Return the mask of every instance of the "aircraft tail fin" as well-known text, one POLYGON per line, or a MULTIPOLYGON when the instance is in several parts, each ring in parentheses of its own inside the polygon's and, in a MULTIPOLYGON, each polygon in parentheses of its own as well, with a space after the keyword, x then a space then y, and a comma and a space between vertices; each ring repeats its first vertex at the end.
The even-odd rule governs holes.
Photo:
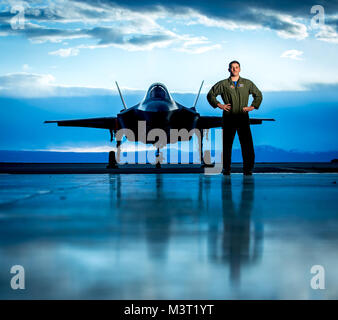
POLYGON ((117 81, 115 81, 118 91, 124 107, 124 109, 127 109, 127 106, 126 105, 123 97, 118 84, 117 81))
POLYGON ((199 98, 200 93, 203 85, 204 84, 204 80, 203 80, 200 87, 197 95, 193 106, 192 109, 196 110, 195 109, 197 108, 195 108, 198 100, 199 98))

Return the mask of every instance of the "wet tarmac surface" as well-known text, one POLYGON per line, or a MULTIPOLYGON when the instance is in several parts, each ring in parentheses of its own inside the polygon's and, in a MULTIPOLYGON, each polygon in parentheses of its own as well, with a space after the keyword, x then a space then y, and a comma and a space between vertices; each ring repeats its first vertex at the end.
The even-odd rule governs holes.
MULTIPOLYGON (((0 173, 23 174, 109 174, 133 174, 180 173, 217 173, 221 173, 222 169, 221 163, 217 163, 208 167, 202 167, 200 163, 196 164, 162 164, 160 168, 156 168, 154 164, 129 164, 119 165, 115 168, 107 168, 107 164, 103 163, 20 163, 8 163, 0 162, 0 173)), ((275 162, 265 163, 261 162, 255 164, 254 173, 338 173, 338 162, 275 162)), ((243 163, 232 163, 231 170, 234 173, 243 173, 243 163)))
POLYGON ((90 174, 68 174, 0 175, 0 299, 338 299, 338 173, 309 174, 256 174, 246 178, 241 174, 233 174, 230 178, 219 175, 189 174, 90 174), (22 265, 25 271, 25 290, 12 290, 10 284, 13 275, 9 272, 13 265, 22 265), (311 289, 311 268, 319 264, 325 269, 325 289, 311 289))

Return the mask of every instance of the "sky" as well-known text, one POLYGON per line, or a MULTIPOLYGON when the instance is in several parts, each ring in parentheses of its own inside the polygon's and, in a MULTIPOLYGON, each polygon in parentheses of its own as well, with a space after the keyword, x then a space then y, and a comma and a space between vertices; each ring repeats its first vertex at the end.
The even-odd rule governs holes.
MULTIPOLYGON (((8 98, 20 100, 85 97, 117 95, 113 82, 118 81, 127 99, 129 94, 144 93, 152 82, 164 82, 171 93, 191 94, 198 91, 201 81, 206 81, 201 93, 206 93, 215 82, 228 77, 227 64, 234 59, 241 62, 241 76, 252 80, 265 94, 276 93, 276 98, 295 92, 304 93, 304 102, 302 106, 314 121, 318 115, 316 107, 330 104, 330 110, 337 105, 338 75, 337 71, 338 21, 338 1, 288 1, 278 2, 265 0, 221 1, 155 1, 145 0, 131 1, 85 0, 27 1, 1 0, 0 8, 0 102, 8 98), (310 92, 314 92, 314 105, 308 98, 310 92)), ((330 126, 330 131, 318 131, 315 150, 334 149, 337 131, 330 126), (326 148, 320 147, 321 142, 330 140, 326 148)), ((266 116, 276 115, 273 101, 265 105, 264 99, 261 108, 266 116)), ((3 118, 9 117, 11 105, 0 106, 3 118)), ((49 112, 61 111, 63 106, 51 102, 49 112)), ((82 104, 71 108, 74 113, 87 113, 82 104)), ((9 148, 5 141, 7 132, 3 131, 0 149, 9 148)), ((31 148, 48 148, 48 145, 32 141, 31 148)), ((285 148, 287 144, 279 145, 277 139, 265 143, 285 148)), ((73 148, 71 141, 60 143, 60 147, 73 148)), ((302 149, 302 141, 290 147, 302 149)), ((292 101, 283 107, 290 109, 292 101)), ((69 112, 63 112, 69 118, 69 112)), ((297 101, 297 108, 302 104, 297 101)))

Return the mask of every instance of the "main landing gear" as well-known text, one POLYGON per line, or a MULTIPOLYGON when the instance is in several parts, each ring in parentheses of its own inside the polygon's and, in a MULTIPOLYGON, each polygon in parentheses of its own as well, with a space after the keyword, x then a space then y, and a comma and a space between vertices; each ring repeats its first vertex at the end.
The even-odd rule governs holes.
POLYGON ((108 164, 106 168, 111 169, 117 169, 118 167, 117 162, 120 158, 120 149, 121 141, 117 141, 116 145, 117 149, 116 147, 117 152, 113 151, 110 151, 109 153, 109 157, 108 164))
POLYGON ((202 168, 210 167, 214 167, 215 163, 211 163, 211 152, 208 150, 203 153, 203 142, 204 130, 206 130, 206 138, 208 141, 208 137, 209 129, 200 129, 201 140, 198 140, 199 144, 200 155, 201 165, 202 168))

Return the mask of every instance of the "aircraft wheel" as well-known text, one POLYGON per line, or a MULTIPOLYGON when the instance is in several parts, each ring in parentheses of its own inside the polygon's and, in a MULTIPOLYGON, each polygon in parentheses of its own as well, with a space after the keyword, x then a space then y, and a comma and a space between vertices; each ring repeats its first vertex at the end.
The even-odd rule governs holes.
POLYGON ((108 169, 114 169, 118 168, 116 160, 115 151, 110 151, 109 154, 109 162, 107 166, 108 169))

